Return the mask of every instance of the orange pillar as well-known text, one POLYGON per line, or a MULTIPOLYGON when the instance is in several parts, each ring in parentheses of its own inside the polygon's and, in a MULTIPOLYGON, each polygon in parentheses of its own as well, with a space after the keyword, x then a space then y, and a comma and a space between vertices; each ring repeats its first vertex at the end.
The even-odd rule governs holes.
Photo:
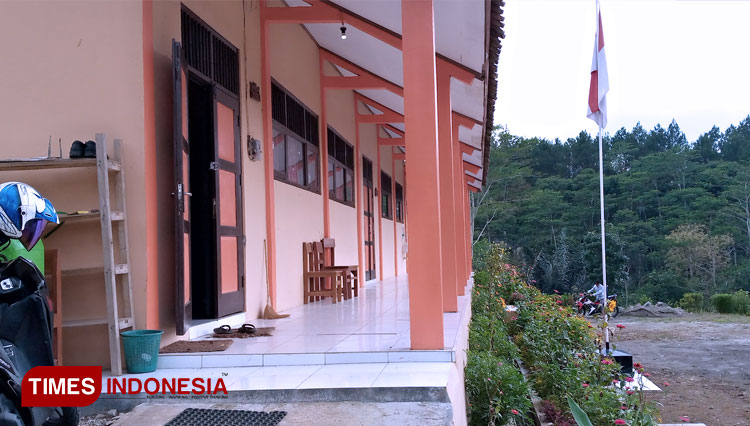
POLYGON ((328 150, 326 108, 326 87, 322 82, 324 75, 324 60, 322 50, 319 50, 320 84, 321 111, 320 116, 321 127, 320 146, 320 151, 322 174, 322 186, 324 233, 324 238, 330 238, 329 186, 328 185, 329 180, 328 171, 328 150))
POLYGON ((472 235, 471 223, 470 194, 467 185, 464 185, 465 189, 464 201, 465 205, 466 213, 466 222, 467 236, 466 241, 468 258, 467 261, 467 269, 469 275, 472 271, 473 267, 472 264, 473 258, 472 235))
POLYGON ((465 211, 462 200, 465 185, 462 173, 463 154, 461 153, 459 136, 459 125, 454 125, 452 130, 454 158, 454 166, 455 174, 453 182, 454 188, 453 199, 455 216, 456 244, 457 281, 457 287, 458 295, 465 295, 465 288, 468 277, 467 262, 468 256, 466 242, 466 224, 465 211))
POLYGON ((261 74, 261 87, 263 92, 261 97, 262 109, 263 137, 264 153, 263 157, 264 165, 265 204, 267 247, 267 273, 269 292, 272 306, 276 308, 276 252, 275 229, 275 206, 274 183, 272 127, 271 100, 271 77, 268 32, 269 23, 265 19, 266 2, 261 2, 260 10, 261 32, 260 36, 261 74))
POLYGON ((153 30, 153 1, 145 0, 142 3, 142 35, 144 94, 144 137, 145 189, 144 198, 146 202, 146 252, 147 265, 146 270, 146 327, 154 329, 160 328, 159 315, 159 282, 158 251, 159 239, 157 230, 158 226, 158 211, 156 146, 155 110, 154 55, 153 30))
MULTIPOLYGON (((377 188, 377 198, 376 203, 378 206, 377 213, 378 211, 378 242, 379 260, 378 264, 379 270, 379 279, 381 282, 384 278, 383 273, 383 254, 382 231, 382 191, 381 168, 381 148, 379 144, 376 144, 377 148, 376 164, 377 188)), ((377 136, 380 134, 380 128, 376 127, 377 136)))
POLYGON ((394 272, 395 276, 399 276, 398 269, 397 229, 397 220, 395 212, 396 204, 396 189, 395 191, 396 177, 395 159, 393 156, 395 149, 394 147, 391 147, 392 166, 392 170, 391 191, 393 203, 393 231, 394 263, 394 272))
POLYGON ((411 349, 442 349, 444 345, 443 311, 442 292, 440 198, 437 129, 437 113, 433 0, 418 1, 402 1, 402 29, 404 88, 404 102, 406 134, 406 161, 409 165, 411 190, 407 194, 408 215, 419 219, 410 223, 409 285, 410 327, 411 349))
POLYGON ((451 76, 448 72, 438 67, 437 74, 437 98, 439 151, 441 240, 443 289, 443 312, 457 312, 458 308, 457 298, 456 249, 457 242, 455 234, 455 228, 453 202, 453 184, 454 180, 452 138, 452 111, 450 93, 451 76))
POLYGON ((364 287, 365 280, 364 269, 364 256, 363 251, 364 247, 363 234, 363 186, 361 165, 362 159, 360 152, 360 142, 358 104, 356 97, 354 103, 355 125, 355 164, 356 200, 357 229, 358 253, 358 281, 360 287, 364 287))

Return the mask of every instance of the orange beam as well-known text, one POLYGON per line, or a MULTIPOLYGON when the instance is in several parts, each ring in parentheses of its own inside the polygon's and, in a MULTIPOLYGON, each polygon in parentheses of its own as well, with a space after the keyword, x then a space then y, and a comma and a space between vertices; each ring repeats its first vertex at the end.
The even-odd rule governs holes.
POLYGON ((466 161, 464 159, 463 166, 464 170, 469 172, 475 175, 479 174, 479 173, 482 169, 481 167, 474 164, 466 161))
POLYGON ((379 146, 405 146, 405 139, 403 138, 390 138, 378 137, 377 142, 379 146))
POLYGON ((363 123, 388 124, 386 123, 403 123, 404 119, 402 115, 398 114, 393 114, 389 112, 386 112, 382 114, 362 114, 360 118, 360 122, 363 123))
MULTIPOLYGON (((320 138, 321 144, 320 149, 321 157, 322 181, 321 185, 323 200, 324 238, 330 238, 330 212, 328 184, 329 177, 328 174, 328 144, 327 135, 328 137, 326 110, 327 112, 326 101, 326 86, 321 77, 320 88, 321 107, 320 116, 321 125, 320 128, 320 138)), ((319 67, 320 75, 323 76, 324 55, 323 51, 319 49, 319 67)))
POLYGON ((385 124, 382 126, 380 126, 384 129, 388 129, 388 131, 395 133, 398 135, 402 137, 405 137, 405 132, 400 130, 389 124, 385 124))
MULTIPOLYGON (((360 288, 364 287, 365 279, 364 256, 363 251, 364 247, 363 232, 363 192, 362 171, 361 167, 362 157, 360 151, 360 131, 359 133, 360 124, 357 115, 355 114, 355 166, 356 198, 357 230, 358 251, 358 281, 360 288)), ((358 105, 356 98, 354 101, 354 110, 357 111, 358 105)))
POLYGON ((482 122, 469 117, 455 111, 452 111, 453 116, 452 118, 455 125, 459 126, 464 127, 470 130, 477 126, 482 126, 483 124, 482 122))
POLYGON ((441 242, 443 287, 443 312, 458 312, 456 262, 456 243, 454 226, 453 193, 453 187, 452 183, 454 178, 452 145, 451 96, 451 74, 438 64, 438 68, 436 73, 437 79, 438 152, 439 170, 441 242))
POLYGON ((261 89, 263 93, 261 97, 264 153, 263 157, 264 167, 265 207, 266 236, 267 244, 267 273, 269 298, 273 307, 277 307, 276 290, 276 250, 275 227, 275 206, 274 183, 271 102, 271 92, 270 47, 268 33, 269 26, 267 15, 269 10, 266 6, 265 2, 261 2, 260 9, 260 21, 261 25, 260 34, 261 80, 261 89))
POLYGON ((433 0, 402 1, 403 59, 405 127, 410 130, 406 136, 409 147, 406 153, 407 162, 410 166, 410 180, 411 190, 407 192, 407 202, 408 216, 419 218, 409 224, 409 305, 411 349, 420 350, 442 349, 444 344, 443 306, 442 296, 440 201, 437 130, 437 114, 435 63, 435 42, 433 0))
POLYGON ((393 156, 394 159, 397 160, 405 160, 405 154, 403 153, 394 153, 393 156))
POLYGON ((377 146, 376 168, 377 190, 377 198, 376 203, 378 206, 378 239, 379 275, 381 282, 384 278, 383 273, 383 259, 382 222, 382 190, 381 167, 381 151, 380 146, 377 146))
POLYGON ((398 276, 398 260, 397 237, 397 224, 398 224, 395 212, 396 208, 396 191, 395 187, 396 181, 396 173, 394 153, 394 148, 391 148, 392 164, 392 170, 391 189, 393 209, 393 238, 394 260, 394 275, 398 276))
MULTIPOLYGON (((457 247, 456 251, 457 273, 457 291, 459 296, 465 295, 465 289, 468 277, 466 266, 468 254, 466 252, 466 245, 462 243, 466 240, 465 211, 462 202, 462 198, 464 195, 464 182, 456 176, 453 180, 453 199, 455 216, 454 219, 456 234, 456 241, 457 247)), ((463 145, 459 143, 458 136, 459 126, 454 123, 452 131, 452 145, 454 166, 454 171, 460 171, 462 163, 462 155, 461 148, 463 145)))
MULTIPOLYGON (((142 5, 142 32, 144 107, 144 176, 146 184, 144 197, 147 214, 145 231, 146 243, 146 327, 160 329, 159 310, 159 273, 158 248, 159 244, 158 227, 158 203, 159 199, 157 191, 157 152, 155 110, 154 44, 153 31, 154 26, 153 17, 153 0, 143 0, 142 5)), ((121 371, 119 366, 112 366, 113 370, 121 371)))
MULTIPOLYGON (((401 118, 393 122, 403 122, 403 115, 365 96, 355 92, 354 95, 356 100, 360 101, 367 106, 382 112, 384 114, 390 114, 401 118)), ((363 117, 366 117, 374 114, 362 114, 357 111, 357 114, 363 117)))
POLYGON ((436 62, 436 70, 438 74, 441 74, 446 76, 455 78, 463 83, 471 85, 475 78, 475 74, 453 62, 450 62, 443 58, 439 58, 436 62))
MULTIPOLYGON (((337 79, 331 81, 337 84, 346 86, 339 88, 351 89, 362 88, 360 89, 375 88, 382 88, 388 90, 397 95, 403 96, 403 88, 365 69, 360 67, 355 64, 336 54, 320 47, 321 57, 332 64, 340 66, 357 75, 356 77, 344 77, 340 76, 334 77, 326 77, 321 70, 321 79, 337 79), (371 77, 367 79, 360 80, 364 86, 357 86, 351 87, 346 85, 344 81, 365 77, 371 77)), ((355 83, 349 83, 350 85, 355 83)))
POLYGON ((464 142, 460 141, 458 141, 460 146, 459 148, 461 153, 463 154, 467 154, 471 156, 475 151, 479 151, 479 149, 464 142))

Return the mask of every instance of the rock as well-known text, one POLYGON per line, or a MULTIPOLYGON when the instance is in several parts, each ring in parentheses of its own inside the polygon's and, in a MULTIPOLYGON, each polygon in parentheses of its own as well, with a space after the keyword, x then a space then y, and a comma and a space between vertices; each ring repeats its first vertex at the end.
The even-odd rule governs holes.
POLYGON ((620 315, 626 316, 643 317, 665 317, 684 316, 684 311, 679 308, 673 308, 663 302, 659 302, 655 305, 653 305, 649 302, 642 305, 638 305, 625 309, 620 315))
POLYGON ((118 414, 116 409, 112 409, 107 411, 107 414, 113 417, 117 416, 117 414, 118 414))

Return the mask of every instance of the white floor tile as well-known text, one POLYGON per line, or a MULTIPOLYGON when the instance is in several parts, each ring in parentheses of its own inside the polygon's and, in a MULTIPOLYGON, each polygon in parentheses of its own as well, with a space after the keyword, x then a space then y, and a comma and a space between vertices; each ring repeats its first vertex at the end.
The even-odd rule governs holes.
POLYGON ((228 386, 230 391, 237 390, 281 389, 294 389, 316 372, 324 366, 315 364, 314 366, 301 366, 263 367, 256 370, 251 373, 240 378, 228 386))
POLYGON ((416 363, 389 363, 384 369, 373 384, 372 387, 432 387, 447 386, 449 374, 452 368, 455 368, 452 363, 446 363, 442 362, 438 363, 420 362, 416 363))
POLYGON ((326 365, 298 386, 298 389, 341 388, 347 388, 370 387, 384 368, 386 364, 354 364, 326 365))

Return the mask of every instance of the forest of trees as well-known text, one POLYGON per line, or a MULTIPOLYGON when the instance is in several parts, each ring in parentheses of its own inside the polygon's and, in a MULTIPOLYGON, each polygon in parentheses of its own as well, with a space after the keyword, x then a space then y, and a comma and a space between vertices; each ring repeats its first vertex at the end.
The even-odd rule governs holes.
MULTIPOLYGON (((607 236, 607 281, 629 304, 646 300, 674 302, 687 292, 698 292, 708 296, 716 293, 750 289, 750 121, 750 116, 723 131, 714 127, 694 141, 688 141, 675 120, 665 128, 658 125, 650 132, 638 124, 630 132, 623 128, 604 138, 605 219, 607 236)), ((502 242, 512 249, 518 263, 524 267, 529 279, 544 291, 568 292, 588 289, 601 275, 598 151, 597 137, 584 132, 563 142, 516 137, 498 128, 491 149, 487 183, 482 192, 472 195, 472 206, 475 250, 482 250, 488 242, 502 242)))

